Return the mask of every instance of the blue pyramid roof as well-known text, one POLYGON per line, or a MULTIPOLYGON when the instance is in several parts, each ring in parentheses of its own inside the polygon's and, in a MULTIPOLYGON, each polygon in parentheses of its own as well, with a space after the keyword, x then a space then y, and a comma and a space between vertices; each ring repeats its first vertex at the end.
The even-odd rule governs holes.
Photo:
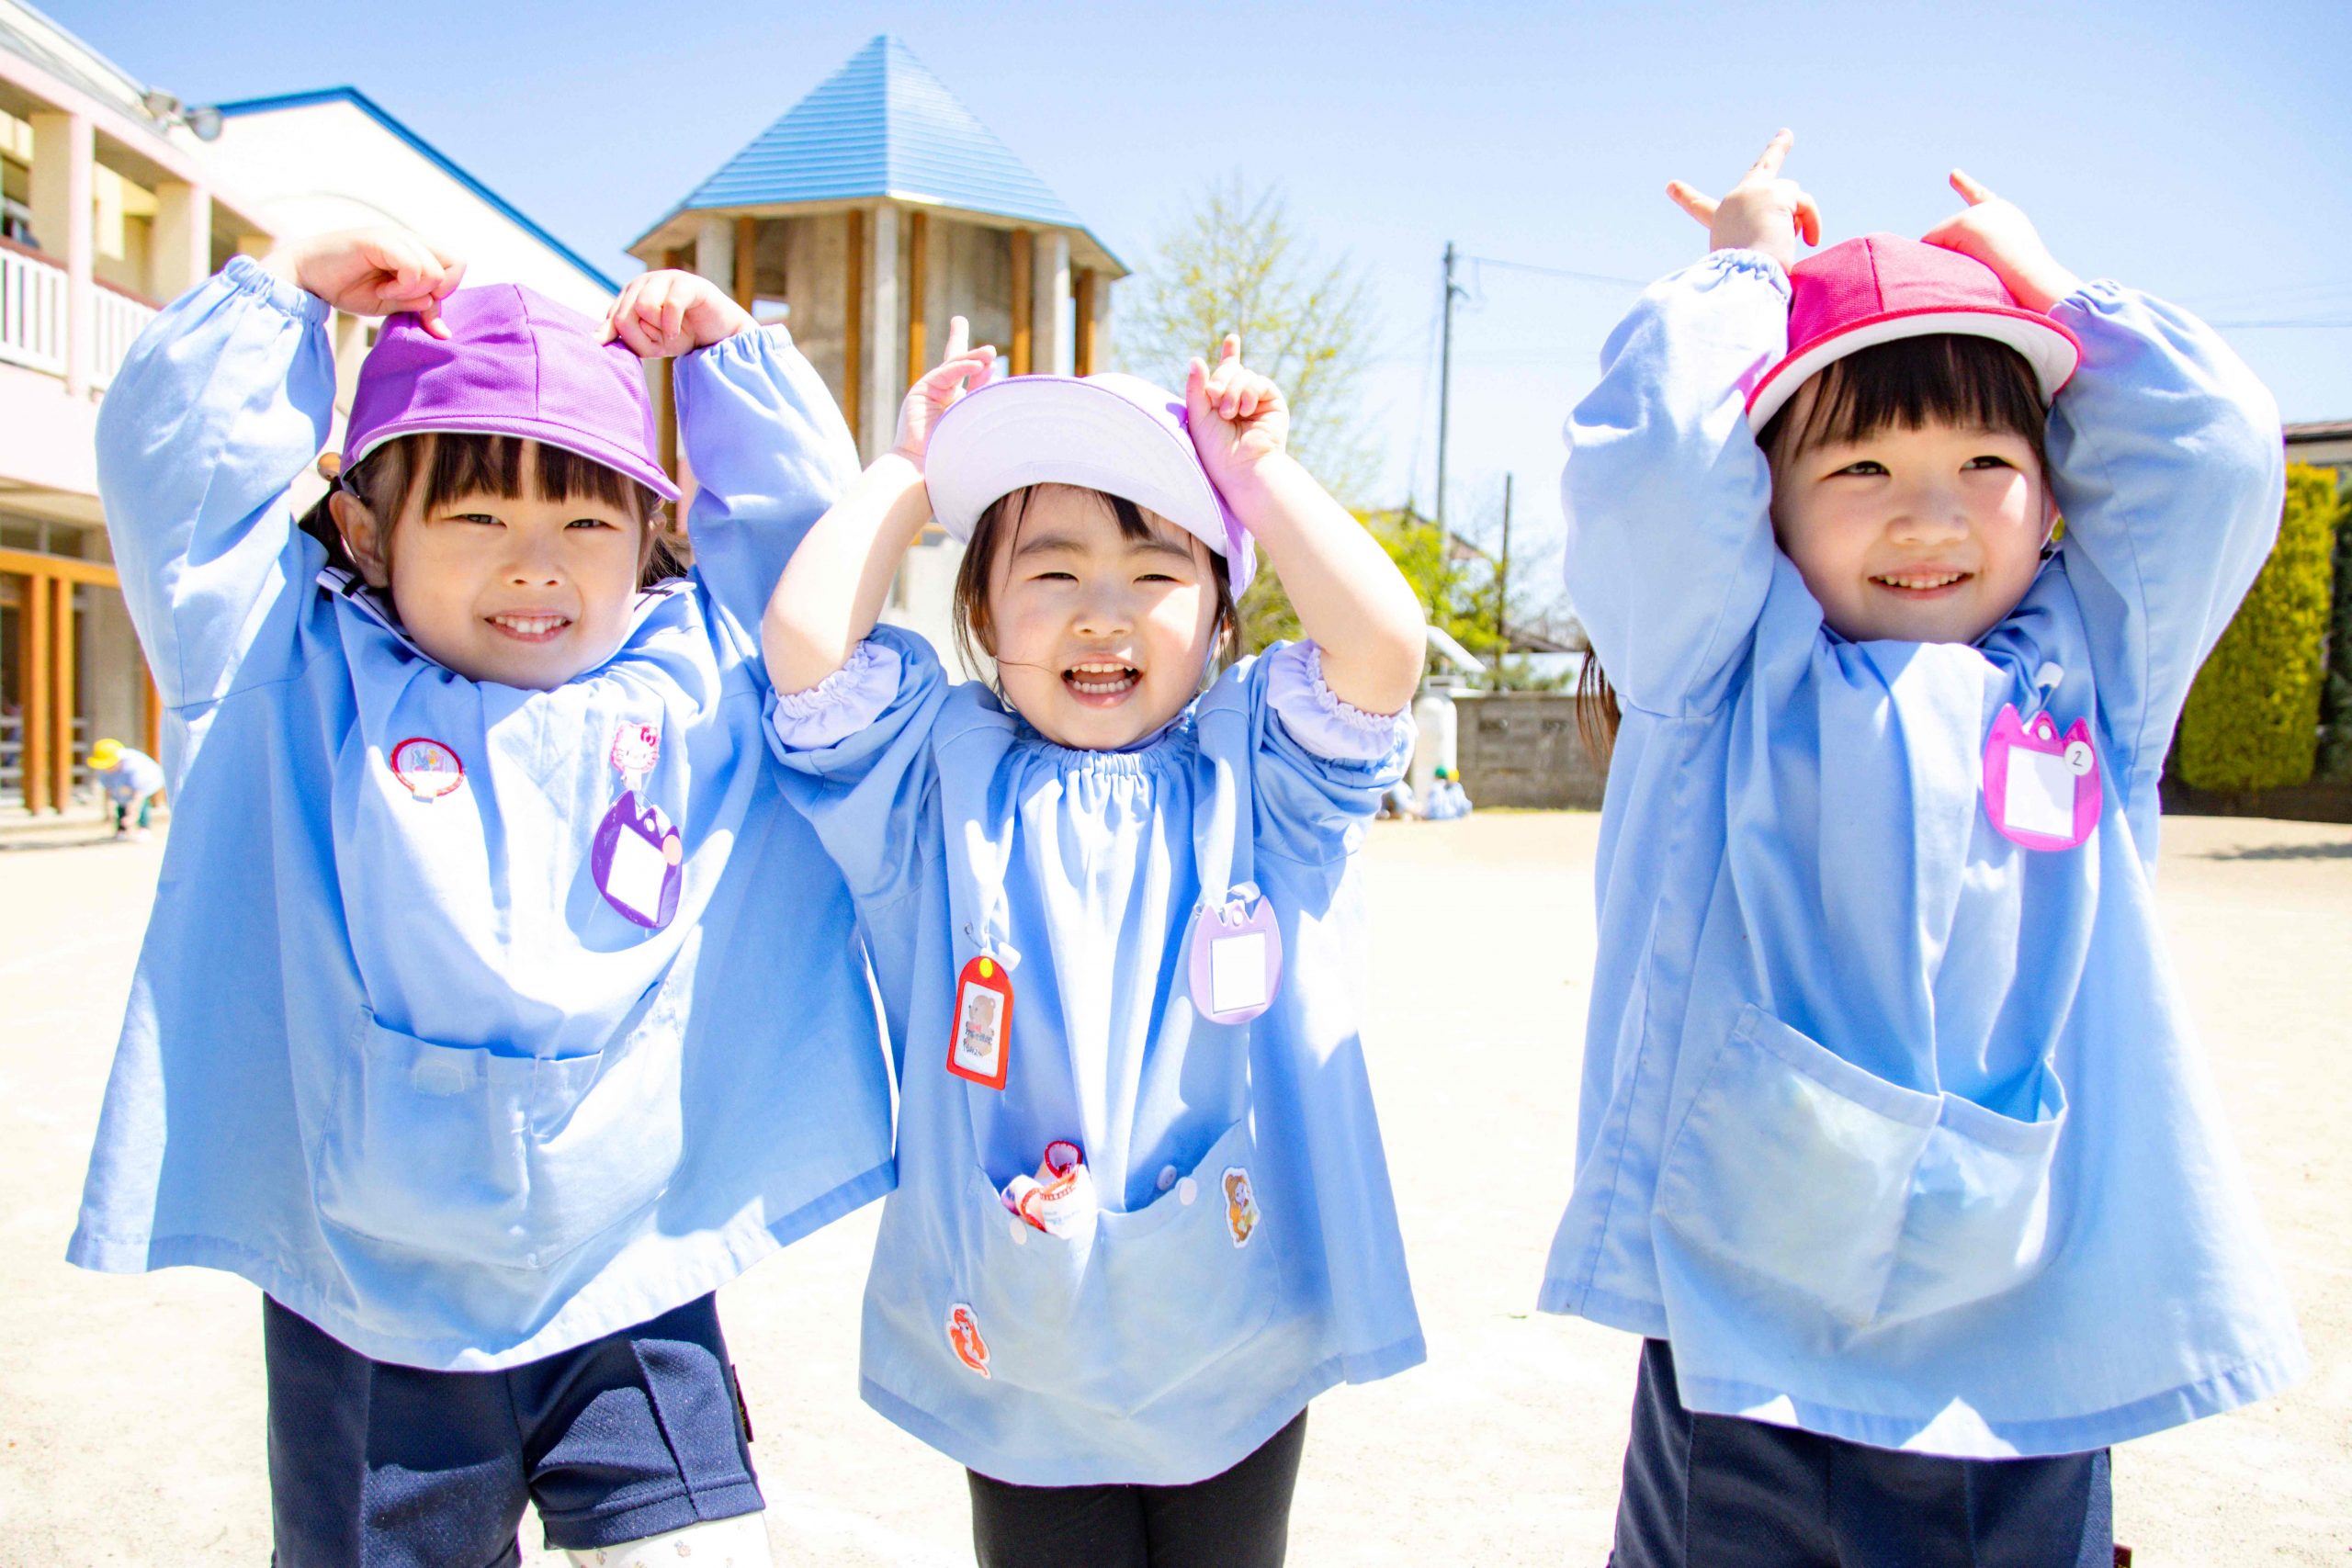
POLYGON ((1082 229, 1080 220, 895 37, 877 36, 695 190, 676 210, 895 197, 1071 229, 1082 229))

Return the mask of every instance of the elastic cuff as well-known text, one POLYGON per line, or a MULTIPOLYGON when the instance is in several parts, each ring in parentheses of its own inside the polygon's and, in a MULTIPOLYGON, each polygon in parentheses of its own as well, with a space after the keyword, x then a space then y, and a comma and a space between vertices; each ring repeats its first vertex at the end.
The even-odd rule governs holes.
POLYGON ((1776 258, 1753 249, 1728 248, 1713 251, 1684 273, 1703 287, 1711 287, 1717 281, 1735 276, 1752 276, 1766 282, 1786 298, 1792 290, 1786 271, 1776 258))
POLYGON ((1357 708, 1338 697, 1324 681, 1319 646, 1310 640, 1285 646, 1271 655, 1267 698, 1291 736, 1308 750, 1332 761, 1374 761, 1387 757, 1410 731, 1409 708, 1385 716, 1357 708))
POLYGON ((830 747, 872 724, 885 711, 901 682, 902 661, 899 651, 869 637, 856 647, 842 666, 806 691, 774 695, 769 722, 779 742, 795 750, 815 750, 830 747))
POLYGON ((333 312, 324 299, 267 271, 254 258, 241 254, 232 256, 218 275, 237 289, 253 295, 290 317, 311 325, 323 325, 333 312))
POLYGON ((754 360, 774 350, 793 348, 793 341, 787 327, 782 323, 771 323, 740 331, 718 342, 692 351, 682 357, 682 363, 707 358, 717 364, 731 359, 754 360))

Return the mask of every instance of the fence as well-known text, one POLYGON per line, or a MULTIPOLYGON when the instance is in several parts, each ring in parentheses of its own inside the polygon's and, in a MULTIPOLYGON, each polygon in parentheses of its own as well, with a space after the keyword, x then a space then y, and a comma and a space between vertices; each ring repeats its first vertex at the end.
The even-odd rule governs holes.
POLYGON ((110 383, 137 336, 158 312, 156 306, 101 281, 94 288, 94 317, 90 367, 93 386, 103 388, 110 383))
POLYGON ((61 267, 13 242, 0 241, 0 360, 54 375, 64 375, 66 367, 67 322, 67 274, 61 267))
POLYGON ((1586 750, 1578 728, 1579 699, 1572 694, 1504 692, 1457 694, 1457 753, 1464 788, 1476 807, 1595 809, 1601 802, 1604 776, 1586 750))

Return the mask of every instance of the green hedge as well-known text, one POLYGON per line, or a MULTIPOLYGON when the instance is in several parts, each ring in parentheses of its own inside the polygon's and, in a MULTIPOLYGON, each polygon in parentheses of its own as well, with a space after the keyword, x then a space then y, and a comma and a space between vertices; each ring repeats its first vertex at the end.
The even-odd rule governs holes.
POLYGON ((2326 469, 2290 464, 2280 532, 2269 559, 2194 682, 2182 716, 2178 740, 2179 775, 2185 783, 2201 789, 2241 791, 2304 784, 2312 778, 2315 758, 2338 502, 2334 475, 2326 469))
POLYGON ((2352 779, 2352 487, 2339 483, 2335 549, 2335 600, 2329 621, 2327 667, 2321 707, 2321 737, 2315 775, 2329 779, 2352 779))

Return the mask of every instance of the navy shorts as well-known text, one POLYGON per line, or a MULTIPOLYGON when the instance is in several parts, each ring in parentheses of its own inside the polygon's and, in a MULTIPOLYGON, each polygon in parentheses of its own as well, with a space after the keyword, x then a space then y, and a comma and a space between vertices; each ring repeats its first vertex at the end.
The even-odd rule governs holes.
POLYGON ((592 1550, 763 1508, 748 1450, 749 1435, 711 1295, 644 1323, 553 1356, 503 1371, 450 1373, 368 1359, 266 1296, 264 1308, 275 1562, 282 1568, 503 1568, 519 1562, 517 1532, 526 1504, 537 1505, 550 1549, 592 1550))
POLYGON ((1739 1417, 1690 1413, 1681 1405, 1668 1343, 1650 1339, 1643 1351, 1611 1568, 2113 1568, 2110 1466, 2107 1451, 2015 1460, 1967 1460, 1883 1450, 1739 1417))

